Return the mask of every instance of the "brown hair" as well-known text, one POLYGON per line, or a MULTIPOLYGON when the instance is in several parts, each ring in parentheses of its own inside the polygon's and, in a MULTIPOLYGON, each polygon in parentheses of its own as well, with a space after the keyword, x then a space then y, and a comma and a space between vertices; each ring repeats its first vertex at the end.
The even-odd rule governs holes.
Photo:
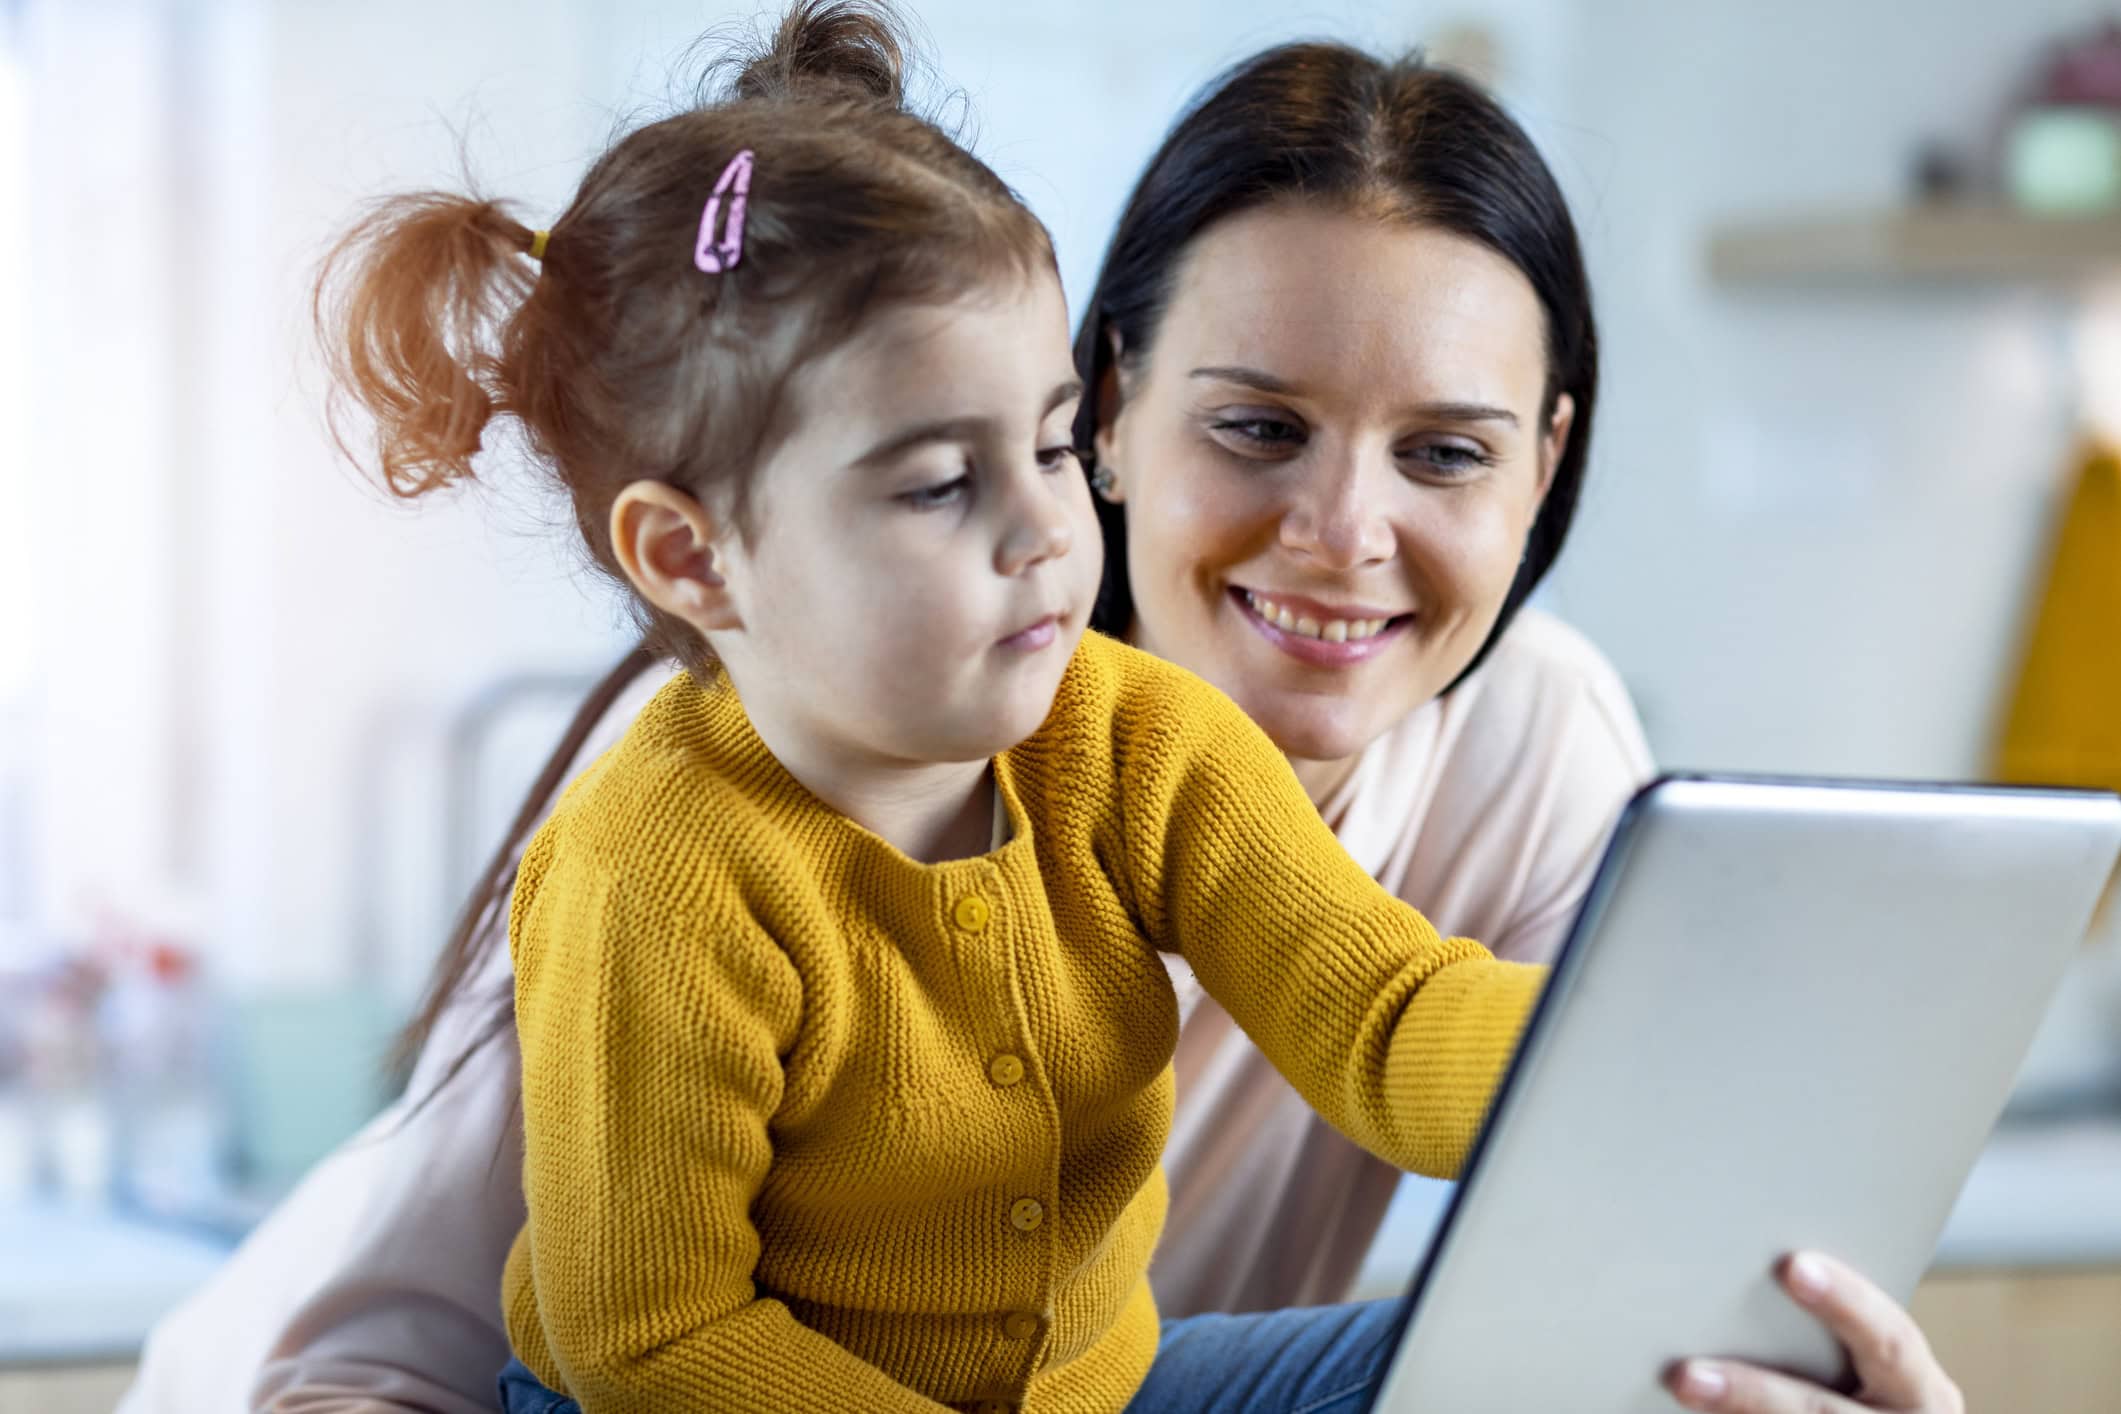
MULTIPOLYGON (((333 377, 332 433, 352 457, 344 416, 349 404, 373 419, 375 457, 384 487, 407 499, 468 479, 496 421, 512 422, 530 453, 566 490, 590 562, 627 587, 609 542, 609 510, 620 489, 636 480, 660 481, 727 508, 742 530, 749 477, 796 415, 786 390, 796 370, 850 335, 866 315, 896 303, 947 301, 984 281, 1054 270, 1046 231, 990 169, 905 101, 912 45, 891 0, 798 0, 761 51, 713 54, 700 103, 623 135, 592 165, 533 263, 533 232, 496 199, 434 191, 385 197, 333 247, 316 279, 313 310, 333 377), (741 261, 723 274, 703 274, 691 259, 704 202, 727 163, 745 149, 754 154, 741 261)), ((629 593, 644 641, 586 701, 458 919, 419 1011, 400 1038, 396 1060, 408 1062, 495 943, 520 843, 542 812, 590 729, 627 683, 662 655, 702 670, 712 655, 694 630, 629 593)), ((505 1023, 504 1006, 474 1047, 505 1023)))
MULTIPOLYGON (((661 481, 730 509, 741 529, 750 474, 793 419, 786 386, 799 367, 846 338, 867 314, 892 303, 945 301, 989 279, 1055 268, 1045 229, 992 171, 904 100, 910 41, 890 0, 798 0, 763 53, 716 57, 709 73, 735 76, 702 104, 624 134, 592 166, 550 232, 540 267, 527 259, 535 234, 496 199, 427 191, 384 198, 335 245, 317 276, 313 308, 333 377, 332 428, 343 450, 346 403, 371 415, 382 483, 408 499, 469 478, 491 423, 512 420, 533 456, 565 486, 591 563, 627 587, 609 544, 609 510, 620 489, 637 480, 661 481), (726 164, 744 149, 755 154, 740 264, 720 275, 702 274, 691 258, 705 200, 726 164)), ((648 646, 700 668, 710 660, 707 647, 690 628, 629 593, 648 646)))

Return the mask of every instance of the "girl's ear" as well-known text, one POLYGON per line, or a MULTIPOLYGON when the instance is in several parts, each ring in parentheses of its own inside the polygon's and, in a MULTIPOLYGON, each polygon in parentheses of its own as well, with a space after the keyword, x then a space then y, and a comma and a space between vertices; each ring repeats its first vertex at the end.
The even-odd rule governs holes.
POLYGON ((715 548, 723 532, 696 497, 664 483, 642 480, 625 486, 614 500, 608 524, 615 557, 635 591, 655 607, 678 618, 701 633, 742 629, 743 625, 730 596, 728 583, 718 568, 715 548))

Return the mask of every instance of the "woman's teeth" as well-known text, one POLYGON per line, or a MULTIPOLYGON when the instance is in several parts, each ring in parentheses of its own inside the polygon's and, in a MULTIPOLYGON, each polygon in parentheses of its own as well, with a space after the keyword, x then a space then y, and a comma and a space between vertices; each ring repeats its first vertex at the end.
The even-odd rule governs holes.
POLYGON ((1322 620, 1298 615, 1276 602, 1247 590, 1244 594, 1247 603, 1259 616, 1286 632, 1331 642, 1359 641, 1377 635, 1390 623, 1390 619, 1332 619, 1322 620))

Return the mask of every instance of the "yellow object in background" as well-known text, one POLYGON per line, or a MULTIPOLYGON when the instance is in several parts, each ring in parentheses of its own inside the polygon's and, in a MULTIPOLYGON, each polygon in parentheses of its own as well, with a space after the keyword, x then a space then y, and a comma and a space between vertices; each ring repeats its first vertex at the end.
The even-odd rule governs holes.
POLYGON ((2121 789, 2121 458, 2106 448, 2088 454, 2066 514, 1999 752, 1998 775, 2013 783, 2121 789))

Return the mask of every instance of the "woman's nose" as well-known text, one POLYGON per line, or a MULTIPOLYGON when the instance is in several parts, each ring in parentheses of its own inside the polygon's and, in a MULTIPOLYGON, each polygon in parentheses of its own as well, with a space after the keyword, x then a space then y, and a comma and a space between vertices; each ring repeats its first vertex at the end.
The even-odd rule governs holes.
POLYGON ((1351 456, 1336 464, 1317 464, 1298 488, 1279 525, 1282 545, 1317 561, 1323 567, 1338 571, 1350 570, 1391 558, 1394 536, 1360 457, 1351 456))

